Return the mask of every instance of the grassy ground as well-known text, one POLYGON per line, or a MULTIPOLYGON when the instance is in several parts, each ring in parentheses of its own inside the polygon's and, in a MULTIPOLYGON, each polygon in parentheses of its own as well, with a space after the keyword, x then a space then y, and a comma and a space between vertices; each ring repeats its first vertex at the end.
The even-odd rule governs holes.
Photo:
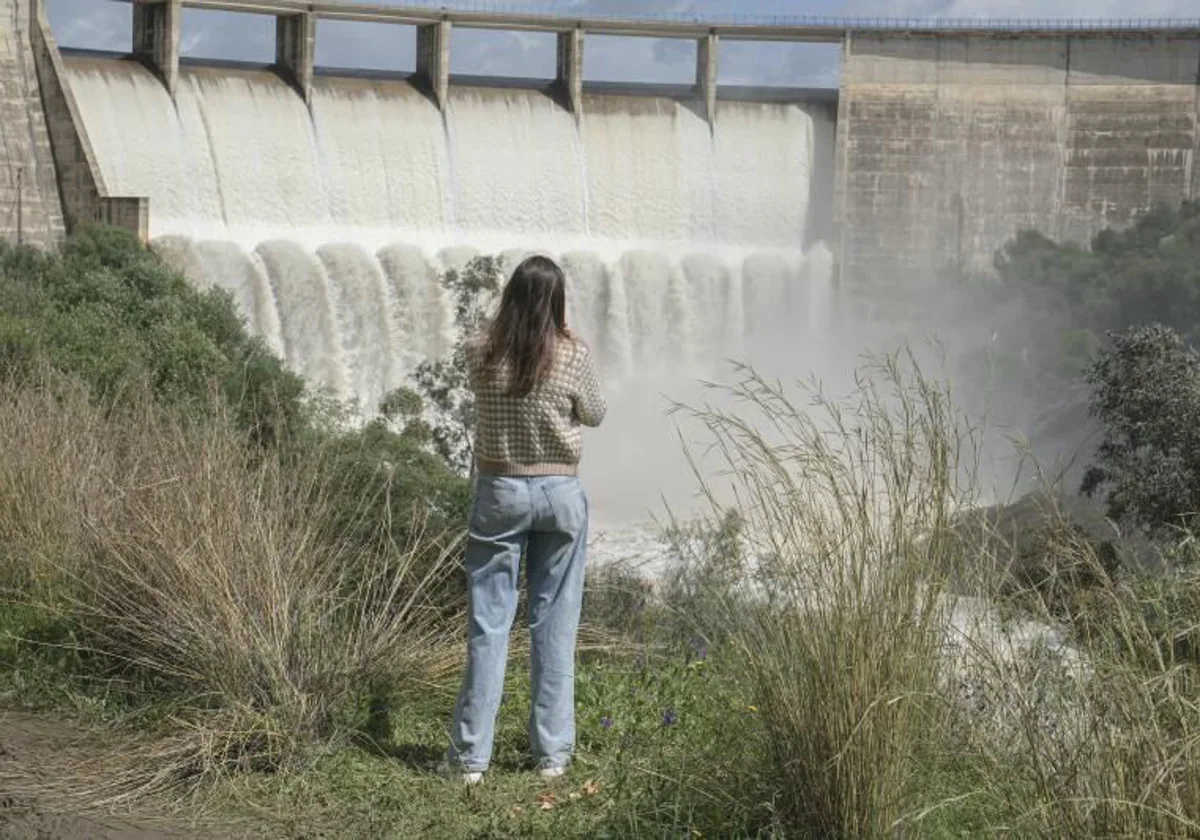
MULTIPOLYGON (((569 776, 548 785, 535 775, 527 759, 528 670, 519 654, 510 664, 507 688, 499 719, 493 765, 483 785, 470 789, 436 775, 454 699, 452 680, 419 692, 366 692, 346 717, 357 733, 350 745, 314 756, 302 773, 243 775, 220 782, 192 800, 202 814, 255 815, 265 827, 289 837, 568 837, 718 835, 744 834, 755 817, 737 806, 733 790, 721 791, 722 749, 731 742, 744 745, 755 736, 755 708, 730 680, 722 678, 718 662, 690 645, 680 650, 582 656, 577 683, 579 752, 569 776)), ((65 628, 32 608, 9 606, 0 611, 0 703, 81 720, 151 730, 169 711, 148 703, 125 682, 129 673, 96 679, 99 665, 74 649, 65 628)))
MULTIPOLYGON (((357 733, 352 744, 314 755, 303 771, 283 774, 256 773, 229 777, 189 799, 181 814, 191 819, 256 823, 258 834, 298 838, 484 838, 727 837, 790 836, 776 818, 761 714, 749 689, 716 652, 697 641, 653 648, 635 646, 582 656, 577 679, 578 757, 568 776, 546 783, 534 773, 527 756, 528 670, 519 654, 510 664, 492 768, 482 785, 470 788, 438 776, 434 769, 445 747, 455 688, 452 680, 420 692, 367 693, 349 714, 357 733)), ((9 606, 0 613, 0 704, 41 710, 50 715, 151 731, 167 710, 146 704, 119 678, 94 679, 98 664, 72 649, 69 633, 33 610, 9 606)), ((925 799, 946 804, 923 816, 916 837, 988 837, 1002 821, 1001 805, 980 790, 964 757, 926 754, 925 799)))
POLYGON ((319 760, 309 772, 292 778, 238 780, 223 794, 276 803, 275 812, 292 814, 288 829, 298 836, 355 837, 583 837, 713 835, 727 835, 745 830, 732 803, 722 801, 703 771, 713 764, 722 728, 730 738, 750 734, 738 719, 752 715, 738 697, 701 665, 690 670, 673 663, 637 671, 636 663, 594 659, 582 666, 579 677, 579 753, 569 775, 550 784, 540 780, 528 763, 526 670, 513 667, 500 717, 493 764, 482 785, 469 789, 438 777, 432 770, 444 748, 453 695, 443 691, 423 701, 410 700, 392 718, 391 739, 376 746, 346 751, 319 760), (337 827, 305 834, 301 827, 316 823, 337 827))

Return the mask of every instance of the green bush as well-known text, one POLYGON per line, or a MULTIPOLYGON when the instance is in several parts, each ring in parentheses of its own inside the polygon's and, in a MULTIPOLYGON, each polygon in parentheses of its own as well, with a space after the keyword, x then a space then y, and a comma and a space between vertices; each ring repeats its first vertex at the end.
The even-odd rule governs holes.
POLYGON ((446 358, 425 360, 417 367, 413 379, 414 389, 400 388, 387 395, 380 407, 382 415, 393 422, 403 419, 406 434, 414 439, 426 438, 433 449, 451 469, 462 475, 472 475, 474 467, 473 435, 475 420, 475 399, 468 382, 467 344, 483 323, 489 307, 501 290, 503 277, 499 260, 489 255, 473 258, 461 271, 449 270, 441 280, 455 302, 455 322, 458 338, 452 353, 446 358), (428 421, 423 415, 427 410, 429 414, 428 421))
MULTIPOLYGON (((284 460, 303 461, 315 449, 327 457, 331 484, 344 488, 341 497, 327 507, 337 524, 364 539, 386 526, 393 542, 403 545, 414 539, 413 523, 437 531, 460 527, 465 518, 467 488, 436 452, 423 424, 411 419, 402 432, 392 432, 383 420, 352 430, 336 416, 338 408, 309 391, 259 339, 250 335, 229 293, 215 287, 201 293, 125 231, 94 227, 70 238, 60 256, 0 244, 0 376, 39 378, 46 366, 80 380, 100 402, 115 400, 131 382, 148 383, 159 402, 197 417, 217 411, 227 414, 261 446, 278 449, 284 460)), ((391 405, 388 410, 419 415, 418 406, 391 405)))
MULTIPOLYGON (((338 735, 337 716, 374 682, 411 679, 430 662, 448 673, 457 663, 457 651, 443 642, 466 598, 454 559, 468 500, 468 486, 433 449, 427 428, 413 422, 394 432, 383 418, 356 428, 343 422, 342 408, 314 393, 248 332, 229 295, 219 290, 199 292, 123 231, 92 229, 71 238, 57 256, 0 244, 0 430, 8 455, 0 475, 0 586, 9 605, 55 620, 73 634, 75 647, 94 655, 46 661, 65 684, 104 697, 113 685, 135 686, 132 706, 165 708, 186 726, 174 733, 159 781, 207 776, 243 767, 286 765, 313 741, 338 735)), ((33 624, 9 629, 19 639, 38 635, 33 624)))
POLYGON ((0 244, 0 369, 11 375, 43 362, 82 379, 99 398, 108 397, 132 379, 148 381, 162 402, 206 411, 215 396, 232 406, 241 425, 267 444, 298 431, 306 421, 303 382, 247 332, 230 296, 222 290, 197 291, 125 231, 95 227, 70 238, 60 256, 0 244))
MULTIPOLYGON (((1177 208, 1162 206, 1138 219, 1134 225, 1123 231, 1105 229, 1095 236, 1088 250, 1071 243, 1057 243, 1034 231, 1022 231, 997 254, 996 267, 1003 288, 1020 296, 1033 311, 1056 315, 1066 327, 1066 337, 1077 330, 1090 332, 1094 339, 1107 331, 1160 322, 1187 335, 1196 332, 1200 316, 1200 202, 1188 202, 1177 208)), ((1047 337, 1062 342, 1065 334, 1047 337)))
POLYGON ((1092 387, 1091 412, 1102 424, 1103 436, 1093 463, 1084 476, 1082 488, 1085 493, 1105 492, 1109 515, 1118 521, 1131 522, 1156 532, 1195 527, 1200 521, 1200 356, 1173 330, 1158 324, 1114 334, 1111 347, 1105 350, 1090 369, 1087 378, 1092 387))

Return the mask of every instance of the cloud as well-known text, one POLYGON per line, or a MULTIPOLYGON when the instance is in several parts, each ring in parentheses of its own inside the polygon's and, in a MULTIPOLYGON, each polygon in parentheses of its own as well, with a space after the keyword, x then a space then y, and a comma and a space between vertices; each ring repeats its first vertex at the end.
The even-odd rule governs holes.
POLYGON ((50 0, 47 11, 53 31, 61 44, 84 48, 127 52, 132 48, 132 7, 116 3, 99 3, 94 0, 50 0))
POLYGON ((271 16, 256 14, 232 14, 184 7, 181 23, 181 55, 259 63, 272 63, 275 57, 275 19, 271 16))
POLYGON ((200 49, 208 33, 204 31, 191 32, 188 36, 181 38, 180 49, 182 54, 186 55, 195 53, 200 49))
POLYGON ((554 34, 474 30, 457 30, 452 34, 451 73, 550 79, 555 77, 557 65, 557 40, 554 34))

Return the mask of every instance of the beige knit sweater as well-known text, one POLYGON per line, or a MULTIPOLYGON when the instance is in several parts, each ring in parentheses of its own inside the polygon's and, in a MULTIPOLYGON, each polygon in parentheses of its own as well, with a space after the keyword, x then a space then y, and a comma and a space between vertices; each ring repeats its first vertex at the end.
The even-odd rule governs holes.
POLYGON ((477 413, 475 447, 477 469, 484 473, 513 476, 576 475, 581 455, 581 426, 599 426, 606 412, 606 406, 588 348, 582 341, 573 338, 557 340, 551 367, 526 398, 507 395, 508 371, 504 369, 494 371, 483 368, 480 342, 475 342, 468 354, 469 381, 476 398, 477 413))

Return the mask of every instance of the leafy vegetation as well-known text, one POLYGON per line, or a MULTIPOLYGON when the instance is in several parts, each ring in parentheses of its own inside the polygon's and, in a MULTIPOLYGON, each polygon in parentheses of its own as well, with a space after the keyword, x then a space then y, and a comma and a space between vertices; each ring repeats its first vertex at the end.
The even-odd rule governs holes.
POLYGON ((997 327, 994 338, 965 361, 968 378, 989 380, 1005 406, 1022 405, 1022 430, 1036 438, 1057 438, 1077 447, 1079 430, 1087 426, 1089 392, 1085 374, 1112 332, 1158 323, 1178 333, 1186 343, 1197 340, 1200 321, 1200 202, 1189 202, 1177 207, 1160 206, 1123 231, 1105 230, 1096 235, 1089 247, 1053 241, 1038 231, 1022 231, 999 251, 995 260, 995 277, 961 281, 966 311, 982 333, 997 327))
POLYGON ((1111 346, 1101 353, 1087 374, 1092 388, 1091 411, 1102 424, 1103 438, 1082 484, 1088 494, 1105 491, 1109 515, 1119 522, 1129 522, 1155 530, 1194 528, 1200 515, 1200 356, 1173 330, 1157 324, 1114 334, 1111 346))
POLYGON ((488 307, 500 291, 502 278, 499 260, 493 256, 474 257, 462 270, 450 270, 443 277, 443 284, 453 299, 458 339, 450 357, 427 360, 418 365, 414 378, 415 389, 401 388, 386 396, 383 402, 383 414, 393 421, 404 420, 403 427, 409 436, 428 435, 441 458, 461 475, 472 474, 474 461, 472 438, 475 420, 475 401, 467 379, 467 343, 476 333, 486 317, 488 307), (427 409, 433 418, 427 421, 419 409, 427 409))
MULTIPOLYGON (((1001 281, 1009 291, 1020 295, 1034 310, 1058 315, 1070 330, 1086 331, 1089 337, 1078 342, 1081 347, 1091 341, 1097 344, 1105 332, 1158 322, 1193 340, 1200 323, 1200 265, 1195 258, 1200 249, 1200 202, 1188 202, 1179 207, 1160 206, 1123 231, 1106 229, 1095 236, 1089 250, 1072 244, 1059 244, 1034 231, 1022 232, 1003 248, 995 263, 1001 281)), ((1060 347, 1072 344, 1059 333, 1060 347)))
POLYGON ((132 380, 146 381, 160 401, 196 412, 208 411, 215 396, 231 408, 238 423, 266 445, 298 434, 312 418, 306 407, 303 382, 246 332, 230 296, 216 289, 201 293, 192 289, 182 276, 166 268, 154 255, 140 248, 128 232, 96 227, 70 239, 60 257, 0 243, 0 360, 8 376, 27 373, 44 364, 84 381, 99 399, 111 398, 132 380))
POLYGON ((313 744, 344 736, 338 715, 369 687, 398 678, 426 679, 446 661, 464 598, 453 559, 469 493, 465 482, 414 432, 392 432, 383 419, 352 430, 246 331, 227 293, 195 290, 122 231, 90 230, 71 240, 61 256, 0 247, 0 438, 9 455, 0 469, 4 565, 0 585, 27 628, 11 654, 26 665, 38 639, 69 644, 88 676, 86 696, 99 690, 105 706, 172 722, 166 749, 123 781, 151 787, 193 783, 239 768, 277 768, 295 764, 313 744))

